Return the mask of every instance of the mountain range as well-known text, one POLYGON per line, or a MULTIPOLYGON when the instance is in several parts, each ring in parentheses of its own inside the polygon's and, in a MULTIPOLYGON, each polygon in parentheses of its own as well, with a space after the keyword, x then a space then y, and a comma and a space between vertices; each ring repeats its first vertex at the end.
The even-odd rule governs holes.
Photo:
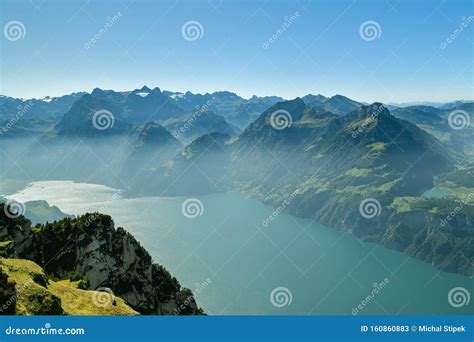
POLYGON ((285 210, 294 215, 311 218, 369 241, 376 242, 419 258, 445 270, 472 275, 474 224, 471 219, 474 208, 472 200, 464 204, 456 219, 443 226, 439 224, 464 197, 463 191, 469 191, 470 187, 459 182, 439 182, 455 169, 462 176, 466 170, 450 152, 450 148, 412 123, 395 117, 381 104, 363 106, 344 116, 328 113, 319 114, 318 110, 305 104, 301 98, 276 104, 266 111, 234 141, 228 136, 214 134, 201 137, 189 145, 171 161, 158 170, 153 179, 144 180, 140 191, 163 195, 185 195, 221 191, 238 191, 258 199, 275 207, 280 207, 288 198, 292 198, 291 203, 285 205, 285 210), (271 115, 278 111, 290 112, 293 119, 292 125, 286 129, 276 130, 272 127, 271 115), (374 199, 378 206, 378 216, 368 219, 359 213, 359 205, 366 199, 374 199), (427 190, 442 184, 451 194, 445 198, 430 198, 423 195, 427 190), (353 136, 362 127, 361 133, 353 136))
MULTIPOLYGON (((131 91, 117 91, 95 88, 90 94, 79 92, 57 97, 48 97, 41 99, 20 99, 0 95, 0 122, 5 126, 13 120, 16 125, 0 136, 16 136, 27 134, 43 134, 60 121, 67 126, 68 119, 73 120, 77 116, 103 109, 111 111, 116 119, 134 125, 157 121, 171 131, 181 124, 186 123, 194 114, 200 122, 192 126, 192 132, 182 137, 189 142, 201 134, 217 131, 228 134, 239 134, 264 111, 277 103, 286 100, 277 96, 253 97, 245 99, 232 92, 222 91, 203 94, 183 93, 168 91, 162 91, 157 87, 151 89, 144 85, 142 88, 131 91)), ((336 95, 329 97, 320 94, 316 95, 309 94, 301 98, 307 105, 313 107, 320 113, 329 112, 339 115, 344 115, 368 103, 353 100, 342 95, 336 95)), ((453 110, 465 107, 472 109, 472 101, 459 100, 446 103, 425 102, 415 103, 392 103, 384 105, 390 110, 409 111, 424 107, 428 112, 436 114, 437 110, 453 110)))
MULTIPOLYGON (((308 95, 287 101, 277 97, 253 97, 247 100, 229 91, 206 94, 179 93, 144 87, 128 92, 96 89, 90 94, 82 94, 59 116, 55 113, 31 116, 51 119, 49 129, 31 129, 22 126, 22 134, 12 135, 5 134, 0 141, 6 146, 1 155, 8 166, 3 173, 14 178, 22 170, 35 170, 30 179, 69 179, 101 183, 124 189, 130 195, 190 196, 223 191, 238 191, 277 208, 291 198, 284 208, 287 213, 316 220, 329 226, 416 257, 446 271, 473 275, 474 253, 474 198, 466 196, 474 191, 472 181, 474 138, 472 125, 473 103, 462 101, 449 103, 435 107, 423 105, 403 107, 386 106, 380 103, 366 104, 341 96, 308 95), (461 113, 467 122, 466 127, 453 127, 450 123, 452 112, 461 113), (35 137, 34 143, 20 153, 14 139, 35 137), (375 203, 376 215, 366 215, 360 208, 367 199, 375 203), (107 113, 105 129, 98 129, 94 119, 97 112, 107 113), (452 219, 446 220, 461 200, 463 204, 452 219), (433 190, 440 190, 444 196, 432 196, 433 190)), ((10 112, 1 110, 0 116, 7 117, 10 112)))

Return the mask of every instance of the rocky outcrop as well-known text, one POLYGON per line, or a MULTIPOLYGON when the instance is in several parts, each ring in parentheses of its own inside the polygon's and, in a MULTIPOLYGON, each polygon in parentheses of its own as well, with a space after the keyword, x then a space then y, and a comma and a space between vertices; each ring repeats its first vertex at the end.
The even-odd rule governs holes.
POLYGON ((116 229, 110 216, 97 213, 87 214, 74 219, 67 218, 57 222, 41 225, 31 228, 29 221, 22 217, 11 219, 4 215, 3 205, 0 205, 0 241, 12 241, 3 250, 4 256, 11 258, 22 258, 32 260, 42 267, 46 273, 60 279, 66 278, 73 274, 78 274, 88 280, 91 289, 108 288, 117 296, 125 300, 128 305, 141 314, 160 315, 169 315, 173 314, 188 315, 202 314, 202 310, 198 308, 190 290, 182 288, 177 280, 163 266, 153 263, 150 255, 133 236, 120 227, 116 229))
POLYGON ((30 260, 0 257, 0 267, 2 274, 6 276, 7 282, 4 281, 5 277, 0 277, 0 288, 7 286, 7 292, 1 291, 1 298, 0 315, 4 314, 29 315, 137 315, 138 313, 127 305, 124 300, 106 291, 93 291, 83 289, 83 280, 74 280, 77 275, 68 279, 59 280, 48 277, 40 266, 30 260))

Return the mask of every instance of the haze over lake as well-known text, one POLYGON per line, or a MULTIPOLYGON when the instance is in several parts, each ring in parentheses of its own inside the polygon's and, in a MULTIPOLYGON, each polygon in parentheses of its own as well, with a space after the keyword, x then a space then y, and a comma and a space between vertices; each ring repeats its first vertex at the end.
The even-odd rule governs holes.
POLYGON ((97 211, 111 215, 117 227, 123 225, 150 253, 155 261, 166 267, 183 285, 192 289, 200 306, 209 314, 351 314, 358 305, 365 302, 358 314, 407 314, 468 314, 468 306, 456 308, 449 305, 447 295, 451 288, 462 286, 473 292, 473 282, 469 277, 442 272, 428 264, 382 246, 363 242, 351 236, 309 220, 281 214, 265 226, 262 221, 272 214, 275 209, 236 193, 222 193, 198 197, 203 205, 202 215, 192 219, 184 216, 182 210, 183 197, 154 197, 124 198, 121 191, 103 185, 62 181, 41 181, 30 183, 25 189, 6 197, 24 202, 41 199, 69 214, 80 214, 97 211), (273 305, 270 296, 273 290, 280 287, 288 289, 289 304, 282 307, 273 305), (381 282, 386 284, 368 301, 364 301, 381 282))

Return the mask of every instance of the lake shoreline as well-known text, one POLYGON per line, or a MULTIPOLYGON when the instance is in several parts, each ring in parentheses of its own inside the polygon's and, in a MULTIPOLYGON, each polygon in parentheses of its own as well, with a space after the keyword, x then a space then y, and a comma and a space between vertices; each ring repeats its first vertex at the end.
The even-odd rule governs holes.
MULTIPOLYGON (((33 182, 32 184, 9 197, 25 200, 41 197, 64 212, 76 215, 92 211, 100 211, 112 216, 117 226, 125 226, 150 253, 154 260, 167 267, 184 285, 192 290, 200 289, 195 297, 208 314, 348 314, 373 290, 373 284, 389 279, 388 285, 376 299, 388 312, 395 312, 403 308, 405 314, 420 314, 432 312, 462 314, 462 310, 455 311, 446 303, 434 303, 433 298, 444 297, 451 286, 462 284, 469 287, 472 282, 468 277, 442 272, 423 262, 382 246, 365 242, 307 218, 300 218, 280 213, 266 228, 261 221, 276 210, 239 193, 222 193, 195 197, 203 203, 203 214, 192 219, 183 216, 181 206, 186 197, 126 197, 120 190, 101 185, 67 181, 33 182), (294 304, 281 309, 272 305, 268 299, 273 289, 282 286, 291 290, 294 304), (394 299, 397 293, 409 291, 407 304, 394 299)), ((361 314, 386 314, 375 303, 365 307, 361 314)))

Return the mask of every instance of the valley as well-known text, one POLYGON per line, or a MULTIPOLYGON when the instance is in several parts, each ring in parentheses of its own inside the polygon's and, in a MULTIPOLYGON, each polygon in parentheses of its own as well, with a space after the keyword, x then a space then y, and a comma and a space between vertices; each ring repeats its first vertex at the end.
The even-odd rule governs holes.
MULTIPOLYGON (((208 314, 350 314, 375 286, 387 278, 389 284, 376 301, 364 308, 363 314, 455 314, 445 301, 432 301, 456 285, 471 289, 474 272, 474 203, 473 165, 474 129, 469 124, 462 129, 453 129, 449 123, 451 113, 461 111, 471 117, 473 112, 472 102, 452 102, 439 107, 417 106, 398 107, 381 103, 365 104, 340 95, 329 97, 311 94, 289 101, 276 96, 243 98, 229 91, 201 94, 174 92, 146 87, 127 92, 95 89, 90 93, 76 93, 47 101, 35 100, 18 116, 19 99, 0 97, 0 116, 5 128, 0 136, 1 197, 24 205, 26 217, 36 224, 44 225, 94 212, 111 216, 117 226, 125 227, 156 261, 170 269, 171 274, 193 293, 199 306, 208 314), (291 290, 293 305, 282 308, 274 305, 267 298, 277 285, 291 290), (202 203, 201 215, 191 220, 182 213, 182 205, 188 198, 202 203), (396 296, 401 290, 407 300, 402 303, 396 296)), ((159 298, 153 308, 141 308, 136 290, 121 293, 131 310, 147 314, 169 314, 173 309, 163 307, 159 298)), ((63 277, 68 274, 60 268, 52 270, 63 277)), ((114 279, 121 289, 123 280, 114 279)), ((196 306, 190 313, 199 313, 196 306)))

